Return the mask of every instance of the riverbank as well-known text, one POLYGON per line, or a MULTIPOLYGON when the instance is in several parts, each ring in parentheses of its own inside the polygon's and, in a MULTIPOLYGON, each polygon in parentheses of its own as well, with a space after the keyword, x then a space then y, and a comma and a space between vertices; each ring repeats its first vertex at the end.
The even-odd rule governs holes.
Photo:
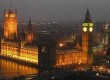
POLYGON ((16 59, 9 57, 1 55, 0 54, 0 59, 2 59, 10 61, 23 65, 29 66, 35 68, 40 68, 38 65, 38 64, 33 63, 24 61, 22 60, 16 59))

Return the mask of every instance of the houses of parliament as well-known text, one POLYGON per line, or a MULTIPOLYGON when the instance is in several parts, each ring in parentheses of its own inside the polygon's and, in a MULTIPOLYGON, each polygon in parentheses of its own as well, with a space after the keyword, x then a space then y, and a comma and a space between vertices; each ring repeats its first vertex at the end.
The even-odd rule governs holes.
MULTIPOLYGON (((50 40, 49 43, 43 43, 45 44, 38 42, 37 46, 33 41, 34 37, 34 34, 32 24, 30 18, 26 29, 21 32, 23 33, 20 33, 20 37, 18 37, 18 32, 17 12, 16 10, 12 10, 10 7, 9 9, 4 11, 4 29, 3 36, 1 38, 0 46, 1 56, 13 58, 17 60, 24 61, 35 64, 41 66, 58 66, 62 66, 78 64, 92 64, 93 60, 93 44, 92 46, 93 38, 93 27, 94 25, 91 19, 91 16, 88 9, 85 15, 85 19, 81 26, 82 40, 82 46, 77 43, 76 47, 78 48, 76 50, 72 49, 67 50, 57 49, 56 48, 56 44, 54 40, 50 40)), ((59 44, 60 47, 62 47, 64 43, 64 41, 63 40, 63 44, 59 44)))

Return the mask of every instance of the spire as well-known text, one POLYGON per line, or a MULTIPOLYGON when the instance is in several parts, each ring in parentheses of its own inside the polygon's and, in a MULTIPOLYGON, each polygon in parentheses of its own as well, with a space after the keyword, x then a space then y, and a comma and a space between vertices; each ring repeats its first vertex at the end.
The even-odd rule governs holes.
POLYGON ((23 30, 21 34, 21 40, 24 41, 25 41, 25 31, 23 30))
POLYGON ((12 7, 11 0, 10 0, 10 4, 8 12, 11 13, 12 13, 12 7))
POLYGON ((29 16, 29 26, 31 26, 31 20, 29 16))
POLYGON ((30 32, 34 31, 33 30, 33 29, 30 17, 29 18, 29 22, 27 27, 27 31, 30 32))
POLYGON ((12 6, 11 4, 11 0, 10 1, 10 10, 12 6))
POLYGON ((29 22, 28 27, 29 31, 32 31, 32 25, 30 17, 29 18, 29 22))
POLYGON ((6 12, 6 8, 4 11, 4 15, 6 12))
POLYGON ((87 7, 87 11, 85 15, 85 19, 84 22, 92 22, 90 13, 88 8, 87 7))

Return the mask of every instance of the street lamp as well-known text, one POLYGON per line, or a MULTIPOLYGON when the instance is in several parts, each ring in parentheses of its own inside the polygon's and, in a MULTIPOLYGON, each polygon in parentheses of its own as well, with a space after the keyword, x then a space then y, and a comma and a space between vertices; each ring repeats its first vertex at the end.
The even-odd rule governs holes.
POLYGON ((61 47, 64 45, 61 43, 58 45, 61 47))

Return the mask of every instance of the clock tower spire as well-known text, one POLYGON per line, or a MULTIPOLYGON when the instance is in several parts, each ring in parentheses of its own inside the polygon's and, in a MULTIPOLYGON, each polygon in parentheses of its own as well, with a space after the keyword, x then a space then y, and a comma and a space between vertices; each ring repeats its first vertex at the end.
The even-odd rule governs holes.
POLYGON ((82 57, 85 62, 89 64, 92 64, 93 58, 93 25, 94 27, 92 20, 91 21, 91 16, 88 8, 87 11, 85 15, 85 19, 82 25, 82 49, 83 57, 82 57))
POLYGON ((88 8, 87 7, 87 11, 85 15, 85 19, 84 22, 88 22, 91 23, 92 22, 90 13, 88 8))

